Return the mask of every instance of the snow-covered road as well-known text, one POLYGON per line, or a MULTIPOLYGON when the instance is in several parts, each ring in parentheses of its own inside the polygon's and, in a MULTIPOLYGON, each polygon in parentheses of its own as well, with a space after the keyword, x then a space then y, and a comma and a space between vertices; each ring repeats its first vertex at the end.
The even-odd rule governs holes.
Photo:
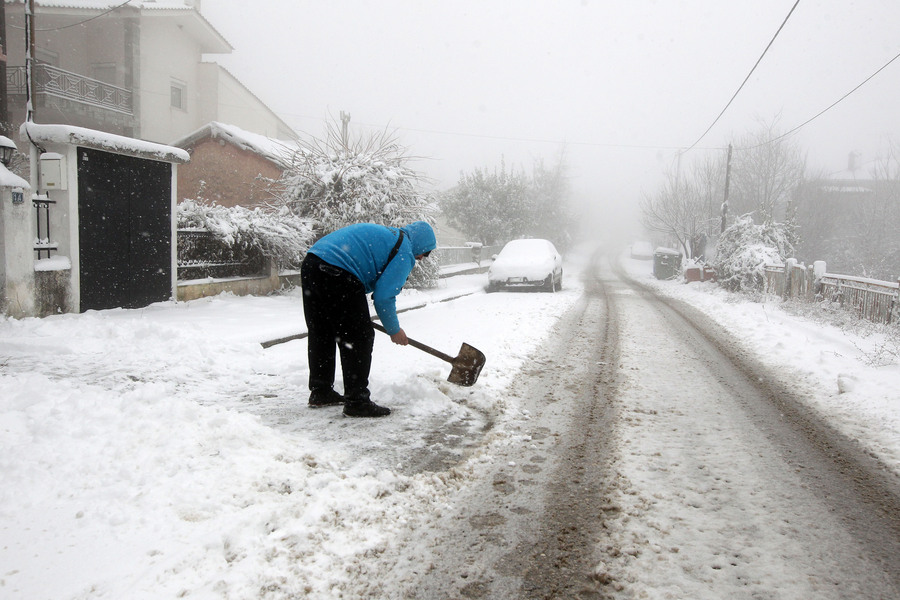
MULTIPOLYGON (((372 383, 373 397, 395 410, 389 420, 344 420, 337 409, 307 409, 305 343, 302 339, 263 350, 259 343, 304 329, 298 294, 249 299, 225 296, 185 303, 0 322, 0 599, 296 598, 399 597, 424 573, 437 573, 443 562, 423 560, 431 551, 425 533, 439 530, 442 521, 471 507, 464 499, 486 481, 505 503, 531 493, 535 503, 558 502, 562 496, 537 492, 529 482, 558 473, 556 448, 576 448, 548 432, 574 414, 533 391, 543 369, 574 374, 580 352, 561 358, 545 354, 585 295, 577 274, 585 265, 570 258, 563 292, 483 294, 485 275, 453 277, 436 290, 403 292, 399 305, 424 307, 400 316, 409 335, 452 354, 464 340, 485 352, 489 360, 475 388, 448 385, 445 363, 377 337, 372 383), (559 409, 559 421, 536 425, 559 409), (463 292, 474 293, 452 302, 440 301, 463 292), (528 453, 508 461, 507 450, 528 453)), ((779 449, 753 432, 754 420, 733 423, 717 380, 698 382, 704 359, 698 347, 658 336, 672 325, 666 317, 652 327, 637 310, 638 293, 613 287, 610 305, 619 306, 619 348, 628 353, 616 380, 615 489, 597 489, 612 480, 590 480, 610 529, 604 541, 588 530, 561 545, 583 542, 597 579, 608 592, 650 597, 800 597, 828 580, 813 555, 825 559, 856 541, 838 525, 833 538, 803 561, 811 539, 803 526, 829 527, 834 514, 810 524, 823 502, 798 474, 764 471, 779 462, 779 449), (774 522, 769 515, 786 497, 794 500, 795 511, 774 522), (794 572, 800 564, 812 578, 805 580, 794 572)), ((879 342, 789 316, 774 303, 747 303, 708 286, 648 280, 649 263, 632 261, 628 268, 664 293, 683 298, 727 325, 742 350, 794 374, 812 407, 897 473, 900 469, 900 411, 896 404, 900 366, 866 364, 866 349, 879 342)), ((504 525, 489 510, 472 515, 483 536, 495 536, 534 510, 510 514, 504 525)), ((600 366, 581 363, 588 377, 610 378, 600 366)), ((864 553, 853 565, 867 570, 873 566, 864 553)))
POLYGON ((624 598, 639 597, 710 599, 728 598, 900 598, 900 490, 895 477, 883 479, 875 462, 835 432, 817 426, 818 417, 805 408, 804 391, 792 387, 788 378, 741 350, 729 333, 685 306, 679 313, 647 290, 619 278, 607 267, 600 270, 612 319, 618 324, 619 372, 612 398, 617 411, 615 454, 611 499, 618 509, 604 527, 609 534, 597 575, 624 598), (876 481, 866 479, 870 469, 876 481))
MULTIPOLYGON (((895 478, 880 479, 877 463, 835 431, 816 427, 817 418, 806 409, 802 394, 781 386, 780 375, 743 351, 735 351, 736 340, 701 314, 682 306, 677 310, 601 260, 585 279, 585 295, 564 315, 509 390, 529 416, 521 426, 523 443, 494 447, 467 484, 446 498, 454 507, 398 544, 401 564, 420 561, 420 576, 391 589, 402 598, 660 598, 710 600, 722 598, 892 598, 900 596, 900 489, 895 478)), ((376 569, 391 572, 388 552, 376 569)))

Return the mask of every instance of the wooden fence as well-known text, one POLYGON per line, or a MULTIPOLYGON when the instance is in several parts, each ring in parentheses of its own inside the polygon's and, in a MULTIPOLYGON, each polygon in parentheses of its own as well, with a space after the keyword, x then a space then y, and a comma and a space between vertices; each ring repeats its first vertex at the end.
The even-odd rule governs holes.
POLYGON ((789 260, 787 265, 765 266, 766 293, 789 299, 808 301, 829 301, 839 303, 844 309, 853 311, 861 318, 875 322, 888 324, 900 321, 900 282, 890 282, 824 272, 824 262, 818 276, 811 268, 789 260))

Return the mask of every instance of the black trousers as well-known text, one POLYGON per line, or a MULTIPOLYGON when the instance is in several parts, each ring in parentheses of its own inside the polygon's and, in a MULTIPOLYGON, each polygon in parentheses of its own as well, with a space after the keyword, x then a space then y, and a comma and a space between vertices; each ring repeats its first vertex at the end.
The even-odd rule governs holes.
POLYGON ((307 254, 301 265, 301 283, 303 291, 303 305, 308 331, 309 389, 332 389, 335 377, 336 357, 335 349, 339 349, 344 387, 344 394, 348 401, 360 401, 369 399, 368 383, 374 340, 374 329, 371 322, 365 290, 361 282, 353 275, 324 261, 316 255, 307 254))

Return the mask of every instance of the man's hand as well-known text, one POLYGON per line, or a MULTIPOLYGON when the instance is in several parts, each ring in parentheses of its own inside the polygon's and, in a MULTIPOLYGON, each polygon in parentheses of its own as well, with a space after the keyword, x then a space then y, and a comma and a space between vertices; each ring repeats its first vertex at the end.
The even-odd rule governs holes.
POLYGON ((391 335, 390 337, 393 343, 400 345, 408 345, 409 341, 405 331, 401 328, 399 331, 391 335))

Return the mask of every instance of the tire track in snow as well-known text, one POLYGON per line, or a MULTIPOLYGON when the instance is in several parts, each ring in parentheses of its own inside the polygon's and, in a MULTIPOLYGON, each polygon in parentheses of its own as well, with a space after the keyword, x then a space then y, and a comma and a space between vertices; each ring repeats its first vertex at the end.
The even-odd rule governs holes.
POLYGON ((662 300, 620 272, 602 275, 617 292, 623 344, 623 379, 619 396, 623 445, 618 465, 622 514, 612 525, 604 571, 611 593, 629 597, 646 593, 702 599, 738 595, 750 597, 886 598, 900 595, 900 509, 895 480, 869 456, 814 417, 794 391, 750 356, 722 329, 688 306, 662 300))

